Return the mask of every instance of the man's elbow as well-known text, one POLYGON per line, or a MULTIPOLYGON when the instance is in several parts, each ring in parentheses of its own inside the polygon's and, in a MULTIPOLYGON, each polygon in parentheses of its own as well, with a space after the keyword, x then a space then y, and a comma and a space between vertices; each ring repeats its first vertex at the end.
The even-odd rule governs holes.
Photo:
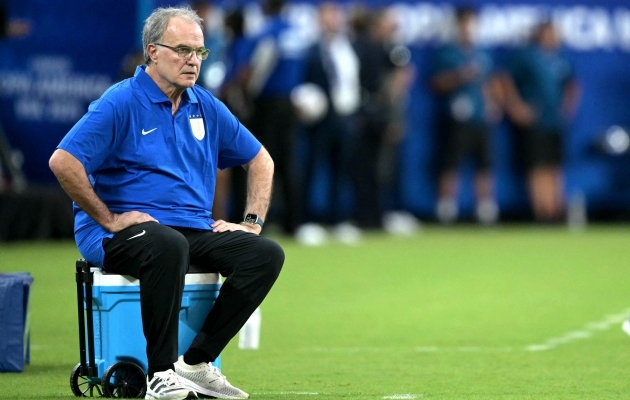
POLYGON ((67 170, 70 162, 70 157, 73 157, 69 153, 64 150, 56 149, 52 155, 49 160, 49 167, 56 176, 60 176, 63 172, 67 170))
POLYGON ((248 163, 242 166, 246 171, 250 171, 254 170, 259 171, 265 171, 270 170, 273 172, 274 167, 274 163, 272 158, 266 149, 262 147, 255 157, 248 163))
POLYGON ((261 152, 261 154, 263 157, 263 161, 266 166, 273 171, 274 167, 274 162, 271 156, 268 151, 264 148, 263 148, 261 152))
POLYGON ((57 149, 52 155, 49 160, 49 164, 48 162, 49 167, 56 176, 61 169, 61 158, 60 151, 57 149))
POLYGON ((263 150, 259 155, 261 159, 259 164, 260 166, 260 171, 264 174, 273 177, 274 171, 274 162, 270 154, 263 147, 263 150))

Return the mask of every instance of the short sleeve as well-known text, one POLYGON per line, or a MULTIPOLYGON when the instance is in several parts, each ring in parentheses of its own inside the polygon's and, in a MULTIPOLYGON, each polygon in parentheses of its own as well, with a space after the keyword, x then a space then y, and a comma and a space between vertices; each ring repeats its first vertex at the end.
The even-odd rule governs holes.
POLYGON ((261 149, 262 145, 247 128, 242 125, 239 121, 227 108, 222 102, 216 100, 217 108, 218 127, 220 131, 220 135, 218 161, 218 168, 223 169, 246 164, 252 160, 258 153, 261 149))
POLYGON ((92 173, 102 166, 111 153, 114 147, 115 127, 115 110, 113 104, 106 100, 100 99, 91 103, 87 112, 71 129, 56 148, 66 150, 79 160, 84 166, 88 174, 92 173))
POLYGON ((437 74, 443 72, 454 69, 460 66, 459 63, 460 63, 454 51, 448 46, 447 47, 443 47, 437 50, 432 60, 431 66, 431 70, 433 74, 437 74))
POLYGON ((57 148, 65 150, 77 158, 84 166, 88 174, 90 174, 98 169, 105 161, 110 154, 114 146, 115 120, 115 113, 114 106, 108 101, 100 99, 91 103, 88 111, 72 128, 61 141, 57 148))

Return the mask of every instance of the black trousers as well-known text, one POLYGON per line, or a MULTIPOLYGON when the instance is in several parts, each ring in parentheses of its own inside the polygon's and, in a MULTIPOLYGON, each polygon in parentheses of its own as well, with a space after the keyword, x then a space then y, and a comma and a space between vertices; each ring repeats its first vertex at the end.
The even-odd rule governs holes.
POLYGON ((115 234, 113 238, 104 240, 105 260, 103 269, 107 272, 133 276, 140 280, 140 298, 143 329, 147 344, 148 367, 173 364, 178 358, 178 320, 186 274, 191 263, 201 272, 218 273, 226 277, 215 303, 191 347, 209 355, 209 362, 214 361, 264 299, 278 277, 284 261, 284 252, 278 244, 266 238, 244 231, 216 233, 210 231, 169 227, 155 222, 147 222, 129 227, 115 234))
MULTIPOLYGON (((308 154, 306 158, 305 175, 303 191, 303 212, 307 222, 322 220, 312 213, 310 202, 314 197, 314 190, 313 183, 317 169, 322 161, 328 163, 329 178, 328 195, 326 207, 326 217, 323 222, 333 225, 352 218, 354 213, 345 209, 342 199, 343 188, 349 185, 353 203, 356 207, 356 181, 358 177, 352 174, 353 153, 356 143, 355 121, 353 117, 341 116, 331 110, 323 120, 307 128, 308 142, 308 154)), ((376 196, 372 192, 370 196, 376 196)))
POLYGON ((382 223, 381 188, 379 182, 379 158, 383 144, 383 139, 387 123, 386 115, 381 110, 372 112, 360 112, 358 119, 358 135, 356 148, 353 154, 352 173, 356 189, 356 222, 359 227, 364 229, 381 228, 382 223))

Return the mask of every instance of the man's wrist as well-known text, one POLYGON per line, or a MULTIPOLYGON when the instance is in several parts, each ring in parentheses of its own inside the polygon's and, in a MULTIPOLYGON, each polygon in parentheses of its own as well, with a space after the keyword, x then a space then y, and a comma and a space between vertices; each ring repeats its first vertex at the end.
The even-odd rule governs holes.
POLYGON ((251 213, 247 213, 249 214, 246 214, 242 222, 242 223, 247 224, 257 225, 261 227, 261 230, 264 225, 264 223, 263 219, 256 214, 251 213))
POLYGON ((260 234, 262 230, 262 228, 260 225, 256 224, 248 223, 243 221, 239 224, 245 227, 250 231, 253 233, 260 234))
POLYGON ((108 231, 114 233, 115 233, 116 226, 118 214, 116 214, 109 212, 111 213, 107 216, 105 218, 102 222, 100 221, 96 221, 108 231))

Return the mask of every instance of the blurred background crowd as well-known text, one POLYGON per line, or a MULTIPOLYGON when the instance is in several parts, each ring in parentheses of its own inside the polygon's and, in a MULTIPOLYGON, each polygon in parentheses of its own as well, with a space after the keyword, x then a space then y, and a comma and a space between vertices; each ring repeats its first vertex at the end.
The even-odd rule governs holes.
MULTIPOLYGON (((630 11, 621 0, 608 0, 591 7, 569 0, 556 4, 514 0, 500 6, 482 1, 443 3, 429 1, 414 3, 263 0, 259 2, 199 1, 187 3, 205 20, 205 44, 211 55, 203 62, 198 83, 220 98, 269 151, 275 162, 275 195, 268 219, 271 231, 290 236, 307 245, 320 245, 333 238, 347 244, 359 243, 366 230, 412 235, 422 222, 493 224, 520 221, 583 227, 587 219, 625 221, 630 217, 629 134, 630 73, 624 67, 630 60, 630 11)), ((71 236, 71 211, 64 196, 49 187, 55 185, 46 163, 59 140, 108 86, 131 75, 143 58, 138 27, 153 7, 173 4, 161 1, 115 2, 106 8, 97 1, 75 1, 77 9, 47 5, 43 0, 3 1, 0 11, 0 240, 71 236)), ((244 207, 245 173, 240 169, 219 170, 213 218, 240 221, 244 207)))

